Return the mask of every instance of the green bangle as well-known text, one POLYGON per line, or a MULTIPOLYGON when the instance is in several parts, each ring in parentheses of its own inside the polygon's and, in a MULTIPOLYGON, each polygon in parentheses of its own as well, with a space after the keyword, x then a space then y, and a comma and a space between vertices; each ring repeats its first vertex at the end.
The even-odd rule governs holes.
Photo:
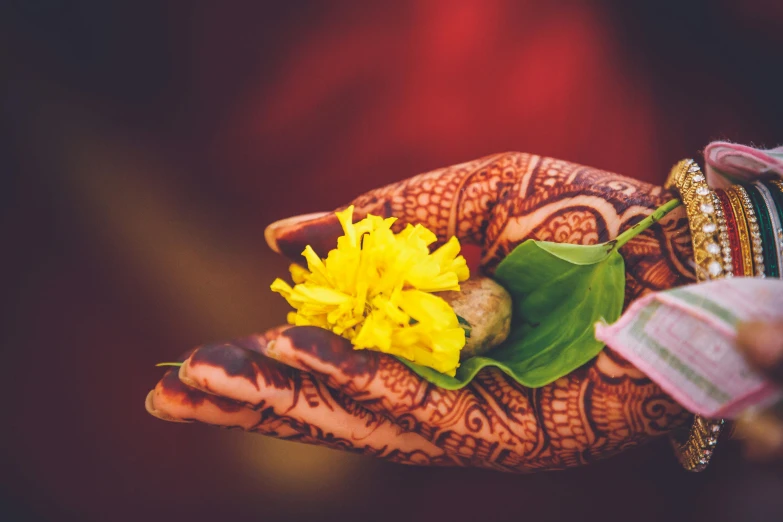
MULTIPOLYGON (((762 182, 767 188, 772 196, 776 209, 779 220, 779 223, 783 224, 783 185, 780 181, 776 182, 766 180, 762 182)), ((779 229, 775 231, 776 246, 783 257, 783 230, 779 229)), ((783 276, 783 267, 779 266, 781 278, 783 276)))
POLYGON ((764 256, 765 272, 768 277, 779 277, 779 273, 777 263, 777 257, 774 251, 767 251, 770 247, 774 248, 776 243, 772 228, 772 222, 767 207, 762 196, 756 187, 751 184, 742 185, 749 195, 758 219, 763 244, 765 249, 764 256))

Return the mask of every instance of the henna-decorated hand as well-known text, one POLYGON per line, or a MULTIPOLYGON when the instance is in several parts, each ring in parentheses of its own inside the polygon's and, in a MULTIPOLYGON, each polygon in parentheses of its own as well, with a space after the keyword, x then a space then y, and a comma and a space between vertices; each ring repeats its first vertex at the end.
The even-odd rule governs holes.
MULTIPOLYGON (((609 350, 569 375, 539 389, 526 389, 495 369, 484 369, 464 390, 448 391, 429 385, 394 358, 377 352, 353 350, 348 341, 314 327, 289 327, 225 343, 201 346, 186 356, 182 368, 169 370, 147 398, 147 411, 162 419, 234 426, 272 436, 368 454, 402 463, 438 465, 466 465, 513 471, 562 468, 587 463, 637 445, 685 423, 689 415, 638 370, 609 350)), ((584 244, 609 241, 673 197, 666 190, 611 173, 553 159, 519 153, 504 153, 421 175, 365 194, 353 201, 359 218, 366 213, 398 217, 397 226, 421 221, 443 240, 453 235, 483 248, 482 268, 489 274, 516 245, 527 239, 584 244)), ((645 293, 692 282, 690 238, 684 212, 681 207, 620 249, 627 265, 626 304, 645 293)), ((291 218, 269 226, 266 239, 272 248, 298 261, 306 243, 324 257, 342 231, 334 215, 329 213, 291 218)))

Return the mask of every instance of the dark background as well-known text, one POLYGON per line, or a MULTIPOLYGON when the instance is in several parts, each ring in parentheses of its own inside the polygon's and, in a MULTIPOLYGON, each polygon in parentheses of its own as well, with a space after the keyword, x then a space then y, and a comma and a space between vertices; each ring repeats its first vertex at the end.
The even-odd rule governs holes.
POLYGON ((726 521, 783 519, 783 477, 778 469, 744 462, 737 443, 723 443, 709 470, 697 476, 680 470, 665 440, 583 469, 518 477, 482 471, 406 468, 327 450, 198 426, 163 423, 144 412, 144 397, 162 373, 152 365, 197 344, 261 330, 284 321, 285 309, 267 286, 287 266, 264 247, 263 228, 272 221, 290 215, 333 208, 367 189, 424 171, 505 150, 528 151, 601 167, 660 183, 672 163, 718 138, 773 147, 783 140, 782 86, 783 2, 629 2, 579 3, 522 1, 256 2, 77 2, 61 0, 4 0, 0 5, 0 293, 2 297, 0 516, 5 520, 151 521, 164 520, 521 520, 726 521))

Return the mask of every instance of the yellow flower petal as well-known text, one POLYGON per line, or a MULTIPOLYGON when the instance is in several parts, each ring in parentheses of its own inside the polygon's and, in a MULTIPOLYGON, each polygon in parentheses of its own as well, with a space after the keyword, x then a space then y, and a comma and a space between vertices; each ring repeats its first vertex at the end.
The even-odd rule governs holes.
POLYGON ((444 328, 458 327, 458 321, 455 313, 452 307, 443 299, 435 295, 417 290, 412 290, 408 291, 403 291, 401 295, 400 306, 402 310, 420 323, 443 329, 444 328))
POLYGON ((363 323, 361 328, 356 336, 353 340, 353 344, 358 348, 374 348, 386 352, 390 350, 393 325, 387 320, 381 319, 375 314, 370 314, 363 323))
POLYGON ((289 268, 290 273, 293 281, 296 284, 304 283, 307 279, 310 274, 310 272, 306 269, 300 265, 296 264, 291 264, 289 268))
POLYGON ((451 306, 445 301, 430 292, 459 289, 459 283, 470 276, 463 256, 459 255, 459 241, 454 237, 432 253, 429 248, 438 238, 423 225, 408 225, 397 235, 391 229, 396 219, 369 215, 356 223, 352 223, 354 207, 336 213, 345 234, 337 239, 337 246, 322 260, 309 245, 303 253, 308 266, 290 265, 294 287, 279 279, 272 282, 271 289, 286 298, 296 311, 288 314, 288 322, 297 325, 312 325, 327 329, 350 340, 356 349, 371 349, 399 356, 453 376, 459 364, 459 353, 465 343, 465 335, 451 306))
POLYGON ((273 282, 270 287, 272 291, 279 293, 285 297, 289 296, 293 290, 290 285, 280 278, 276 278, 273 282))
POLYGON ((373 300, 372 305, 381 312, 387 316, 390 320, 399 325, 408 325, 410 322, 410 316, 405 313, 387 298, 383 296, 376 296, 373 300))
POLYGON ((320 276, 320 282, 322 283, 329 280, 328 274, 325 266, 322 260, 318 256, 310 245, 307 245, 302 254, 305 258, 307 262, 309 271, 311 272, 313 276, 320 276))
POLYGON ((433 253, 432 257, 439 265, 441 271, 445 273, 452 272, 456 274, 460 282, 467 280, 469 277, 469 270, 466 261, 463 256, 459 255, 460 247, 459 239, 453 237, 433 253))
POLYGON ((457 274, 453 272, 448 273, 443 273, 422 282, 415 286, 422 291, 429 292, 452 291, 460 291, 459 280, 457 274))
POLYGON ((385 229, 390 229, 392 225, 398 219, 393 217, 384 219, 379 216, 368 214, 366 218, 354 224, 356 232, 358 238, 361 238, 364 234, 371 233, 378 230, 385 229))
POLYGON ((350 245, 356 247, 357 246, 357 236, 352 219, 354 208, 353 204, 341 212, 335 212, 341 225, 350 245))
POLYGON ((292 297, 304 302, 308 302, 321 305, 338 305, 347 301, 351 297, 329 287, 310 285, 297 285, 291 293, 292 297))

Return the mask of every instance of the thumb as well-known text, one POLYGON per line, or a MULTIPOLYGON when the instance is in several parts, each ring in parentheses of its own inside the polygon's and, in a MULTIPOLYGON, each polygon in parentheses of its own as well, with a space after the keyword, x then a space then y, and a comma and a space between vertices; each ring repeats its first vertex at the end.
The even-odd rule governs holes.
MULTIPOLYGON (((487 237, 487 228, 497 202, 509 198, 509 191, 525 171, 525 167, 536 157, 520 153, 503 153, 425 173, 366 193, 351 202, 355 207, 354 219, 360 219, 369 214, 385 217, 396 217, 395 229, 399 230, 406 225, 419 223, 430 229, 442 243, 454 236, 466 243, 483 245, 487 237)), ((265 238, 271 249, 296 261, 301 261, 301 253, 309 243, 320 257, 325 257, 343 231, 334 213, 316 213, 289 218, 271 224, 265 231, 265 238)))
POLYGON ((299 262, 303 261, 302 253, 306 246, 310 245, 320 257, 325 257, 329 251, 335 246, 336 240, 342 233, 342 229, 336 215, 332 212, 320 212, 310 214, 295 216, 278 221, 268 226, 265 231, 265 239, 270 248, 277 253, 281 254, 294 261, 299 262))
POLYGON ((740 325, 738 329, 737 342, 738 347, 744 354, 749 363, 772 379, 779 383, 783 383, 783 322, 748 322, 740 325))

